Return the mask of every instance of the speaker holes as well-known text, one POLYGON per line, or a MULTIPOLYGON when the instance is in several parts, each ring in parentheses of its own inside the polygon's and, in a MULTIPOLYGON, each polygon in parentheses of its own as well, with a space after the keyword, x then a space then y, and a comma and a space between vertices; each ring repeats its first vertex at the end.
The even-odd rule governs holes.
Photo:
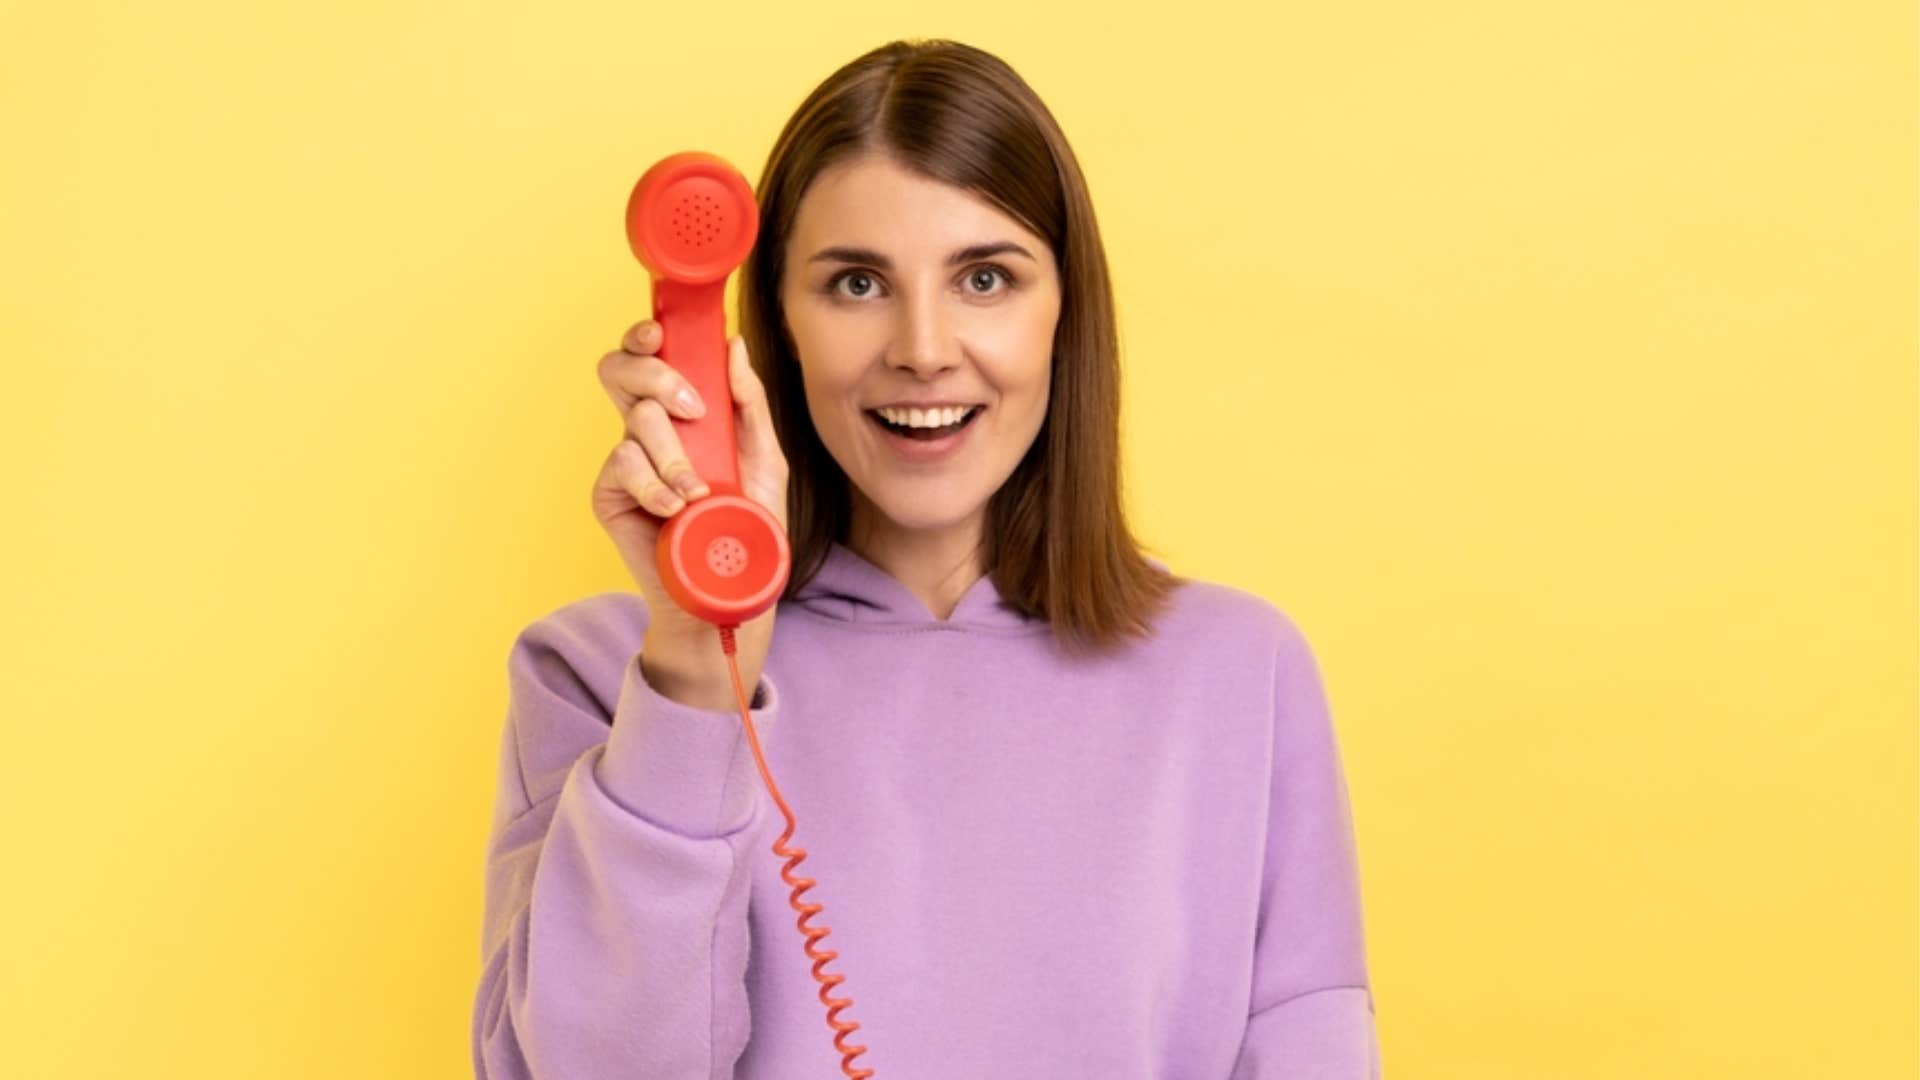
POLYGON ((694 193, 683 197, 675 203, 671 215, 671 222, 676 238, 691 247, 714 243, 723 235, 727 221, 725 212, 713 197, 702 193, 694 193))
POLYGON ((705 554, 708 567, 716 575, 723 578, 734 578, 745 572, 748 567, 748 555, 746 547, 735 536, 726 535, 715 538, 708 544, 705 554))

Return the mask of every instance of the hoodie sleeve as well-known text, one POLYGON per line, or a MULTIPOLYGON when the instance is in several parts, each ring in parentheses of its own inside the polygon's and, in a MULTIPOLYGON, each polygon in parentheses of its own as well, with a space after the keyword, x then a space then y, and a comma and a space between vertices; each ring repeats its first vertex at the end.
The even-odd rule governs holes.
POLYGON ((1381 1068, 1366 956, 1354 834, 1340 752, 1316 660, 1297 626, 1283 615, 1274 670, 1274 734, 1269 811, 1249 1019, 1231 1080, 1380 1080, 1381 1068))
MULTIPOLYGON (((746 986, 750 841, 765 812, 756 764, 738 712, 700 710, 661 696, 640 674, 631 596, 604 594, 548 615, 522 631, 508 657, 509 692, 491 831, 485 857, 481 971, 472 1014, 472 1054, 477 1080, 595 1080, 637 1076, 729 1078, 750 1033, 746 986)), ((778 699, 770 678, 762 674, 750 706, 763 747, 777 721, 778 699)))

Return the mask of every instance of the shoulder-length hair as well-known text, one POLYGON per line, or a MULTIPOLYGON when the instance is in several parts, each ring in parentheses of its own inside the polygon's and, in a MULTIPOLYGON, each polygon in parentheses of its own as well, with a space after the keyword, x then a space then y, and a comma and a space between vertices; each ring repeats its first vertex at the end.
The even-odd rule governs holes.
POLYGON ((818 571, 832 542, 846 542, 851 519, 849 480, 820 439, 808 413, 797 356, 779 306, 784 251, 803 195, 816 174, 839 162, 879 152, 912 171, 975 193, 1049 243, 1060 271, 1062 294, 1053 352, 1048 413, 1030 449, 987 505, 983 560, 1002 598, 1023 614, 1047 620, 1058 643, 1069 652, 1101 651, 1148 634, 1179 578, 1146 557, 1124 520, 1119 463, 1120 369, 1111 282, 1091 200, 1075 156, 1045 104, 1009 65, 985 51, 947 39, 894 40, 855 59, 829 76, 800 104, 773 146, 757 189, 760 231, 738 280, 739 329, 769 397, 774 425, 789 466, 788 516, 794 566, 784 596, 790 598, 818 571))

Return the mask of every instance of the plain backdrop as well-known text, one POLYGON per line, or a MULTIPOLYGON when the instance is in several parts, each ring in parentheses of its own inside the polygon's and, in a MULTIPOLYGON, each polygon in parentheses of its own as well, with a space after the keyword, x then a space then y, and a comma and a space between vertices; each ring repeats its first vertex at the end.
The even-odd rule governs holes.
POLYGON ((1916 16, 1912 4, 1675 2, 1272 5, 1199 2, 1108 10, 1022 3, 435 4, 390 1, 322 4, 8 4, 0 37, 0 377, 3 900, 0 1038, 15 1077, 466 1077, 484 858, 512 638, 528 622, 575 598, 632 585, 587 508, 591 480, 622 428, 594 364, 650 306, 646 278, 621 234, 625 198, 648 164, 685 148, 720 153, 756 181, 776 132, 805 94, 839 64, 894 37, 952 37, 999 53, 1051 104, 1089 178, 1119 296, 1128 508, 1144 540, 1176 570, 1262 594, 1299 621, 1321 660, 1350 778, 1384 1063, 1389 1078, 1907 1077, 1916 1074, 1916 536, 1916 16))

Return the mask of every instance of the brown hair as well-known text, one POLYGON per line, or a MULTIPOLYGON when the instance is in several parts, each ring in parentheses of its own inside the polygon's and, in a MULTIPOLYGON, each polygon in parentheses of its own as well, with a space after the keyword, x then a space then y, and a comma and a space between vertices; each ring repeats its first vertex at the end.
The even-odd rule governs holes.
POLYGON ((877 152, 920 174, 974 192, 1050 243, 1060 270, 1062 293, 1052 361, 1048 413, 1027 454, 987 504, 984 564, 1001 596, 1021 613, 1049 621, 1057 642, 1070 652, 1106 649, 1147 634, 1179 578, 1147 560, 1124 520, 1119 466, 1120 376, 1114 306, 1105 256, 1088 192, 1074 155, 1048 109, 1011 66, 985 51, 946 39, 912 39, 883 44, 846 64, 814 89, 791 117, 771 151, 757 191, 761 214, 758 238, 738 278, 739 326, 769 399, 774 425, 789 466, 788 517, 794 567, 784 596, 789 599, 822 565, 832 541, 845 542, 851 519, 850 482, 812 428, 796 353, 779 307, 783 254, 803 195, 816 174, 841 161, 877 152))

